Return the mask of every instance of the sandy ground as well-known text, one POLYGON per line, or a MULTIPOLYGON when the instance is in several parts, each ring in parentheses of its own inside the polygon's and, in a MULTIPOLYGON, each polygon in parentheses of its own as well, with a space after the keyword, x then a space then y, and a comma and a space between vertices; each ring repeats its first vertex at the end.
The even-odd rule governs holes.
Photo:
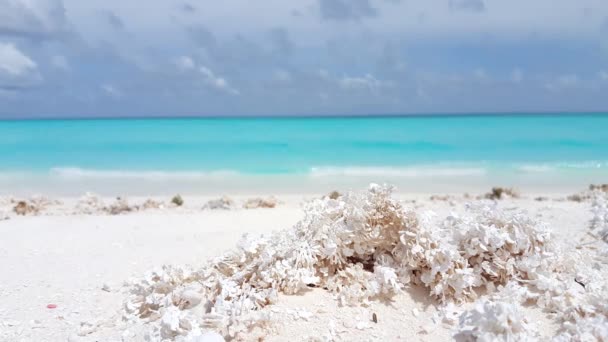
MULTIPOLYGON (((284 196, 276 209, 201 210, 208 197, 185 197, 185 207, 158 209, 120 215, 74 215, 70 213, 76 198, 62 199, 63 204, 51 207, 40 215, 20 217, 11 215, 10 219, 0 222, 0 341, 141 341, 141 336, 134 335, 121 324, 121 308, 125 297, 123 283, 131 277, 140 277, 147 271, 165 264, 199 266, 207 259, 233 247, 243 233, 259 234, 290 227, 303 216, 302 205, 307 198, 300 196, 284 196), (56 304, 56 309, 46 308, 50 304, 56 304)), ((444 323, 432 324, 437 308, 423 288, 411 287, 392 302, 373 303, 370 307, 339 308, 330 294, 318 289, 296 296, 282 296, 278 305, 268 309, 281 313, 274 332, 265 339, 271 341, 300 341, 328 334, 330 328, 340 332, 339 337, 346 341, 384 341, 401 340, 442 341, 450 339, 454 327, 444 323), (378 323, 371 321, 375 313, 378 323)), ((558 200, 566 196, 552 194, 547 202, 534 200, 538 195, 525 194, 524 198, 501 200, 499 206, 509 210, 522 209, 548 223, 555 233, 556 240, 573 247, 585 233, 590 218, 589 203, 558 200)), ((399 195, 407 204, 420 210, 432 210, 442 215, 462 210, 468 200, 459 195, 448 201, 430 199, 428 194, 399 195)), ((544 336, 551 336, 556 328, 543 314, 530 307, 528 313, 540 326, 544 336)), ((10 208, 6 201, 0 211, 10 208)), ((144 201, 135 197, 132 202, 144 201)), ((236 197, 237 203, 245 199, 236 197)))

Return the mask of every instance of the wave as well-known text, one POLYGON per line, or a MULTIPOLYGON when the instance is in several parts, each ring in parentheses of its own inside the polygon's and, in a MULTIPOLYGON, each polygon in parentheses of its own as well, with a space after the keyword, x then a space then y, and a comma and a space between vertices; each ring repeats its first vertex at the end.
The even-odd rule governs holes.
POLYGON ((550 163, 528 164, 517 164, 514 168, 518 171, 526 173, 537 173, 556 172, 570 169, 579 170, 590 170, 597 169, 608 168, 608 162, 604 161, 581 161, 579 162, 556 162, 550 163))
POLYGON ((332 177, 336 176, 359 177, 384 176, 387 177, 408 177, 412 178, 419 177, 443 177, 466 176, 484 176, 487 172, 486 168, 472 167, 425 167, 420 167, 316 167, 311 169, 310 174, 313 177, 332 177))
POLYGON ((555 166, 552 166, 544 164, 529 164, 527 165, 521 165, 516 167, 516 170, 526 173, 538 173, 553 172, 557 170, 555 166))
POLYGON ((490 176, 496 174, 536 174, 569 172, 597 172, 608 168, 608 162, 588 161, 575 162, 521 163, 510 162, 506 163, 482 162, 425 164, 405 166, 321 166, 308 168, 263 172, 252 172, 228 169, 203 171, 195 170, 175 170, 91 169, 76 167, 55 167, 43 172, 29 171, 12 171, 0 172, 0 181, 21 180, 35 178, 48 178, 62 180, 132 180, 155 181, 184 181, 225 180, 247 178, 262 179, 266 177, 299 178, 326 178, 339 177, 362 178, 428 178, 471 177, 490 176))
POLYGON ((194 171, 164 171, 110 170, 100 170, 76 168, 54 168, 50 170, 50 176, 66 179, 118 179, 123 180, 127 179, 138 180, 158 181, 177 180, 200 180, 214 178, 223 178, 231 176, 236 176, 240 173, 234 171, 224 170, 206 172, 194 171))
POLYGON ((49 175, 56 178, 73 180, 100 179, 125 179, 155 181, 182 180, 189 181, 211 179, 220 179, 250 176, 250 177, 279 176, 306 176, 314 178, 329 177, 405 177, 409 178, 428 177, 483 176, 488 172, 485 168, 473 167, 436 167, 430 166, 396 167, 338 167, 331 166, 327 167, 314 167, 305 172, 299 172, 276 174, 254 174, 241 172, 233 170, 203 171, 185 171, 123 170, 100 170, 71 167, 55 168, 51 169, 49 175))

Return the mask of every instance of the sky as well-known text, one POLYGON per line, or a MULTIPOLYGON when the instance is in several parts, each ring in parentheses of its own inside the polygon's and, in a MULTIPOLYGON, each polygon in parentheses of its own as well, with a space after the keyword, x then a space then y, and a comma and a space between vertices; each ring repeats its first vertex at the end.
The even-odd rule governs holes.
POLYGON ((107 0, 0 0, 0 118, 61 117, 311 115, 357 115, 426 113, 565 112, 608 111, 608 0, 221 0, 153 0, 141 1, 107 0))

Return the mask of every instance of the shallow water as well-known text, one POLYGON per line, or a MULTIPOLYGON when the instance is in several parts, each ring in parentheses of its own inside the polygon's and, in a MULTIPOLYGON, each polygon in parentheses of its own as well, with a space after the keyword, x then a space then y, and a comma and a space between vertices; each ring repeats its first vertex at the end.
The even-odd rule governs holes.
POLYGON ((562 115, 440 116, 341 118, 283 118, 64 120, 0 121, 0 192, 81 192, 85 190, 159 193, 177 190, 189 192, 247 192, 243 190, 279 192, 325 191, 329 187, 359 187, 370 181, 395 183, 404 191, 460 191, 473 187, 485 187, 496 183, 545 189, 581 187, 593 182, 608 182, 608 115, 570 114, 562 115))

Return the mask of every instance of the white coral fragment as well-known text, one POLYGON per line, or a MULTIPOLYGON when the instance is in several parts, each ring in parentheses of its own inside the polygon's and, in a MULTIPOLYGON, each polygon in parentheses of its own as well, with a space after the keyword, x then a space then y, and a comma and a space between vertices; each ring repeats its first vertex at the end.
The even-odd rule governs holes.
POLYGON ((598 237, 608 243, 608 193, 606 192, 596 190, 592 194, 592 211, 593 217, 591 221, 591 228, 594 234, 596 234, 598 237))
POLYGON ((454 335, 455 340, 460 341, 476 341, 480 342, 503 341, 533 341, 537 340, 537 334, 536 330, 525 318, 522 313, 521 308, 516 305, 503 302, 484 300, 476 304, 474 308, 463 313, 460 318, 459 329, 458 333, 454 335))

